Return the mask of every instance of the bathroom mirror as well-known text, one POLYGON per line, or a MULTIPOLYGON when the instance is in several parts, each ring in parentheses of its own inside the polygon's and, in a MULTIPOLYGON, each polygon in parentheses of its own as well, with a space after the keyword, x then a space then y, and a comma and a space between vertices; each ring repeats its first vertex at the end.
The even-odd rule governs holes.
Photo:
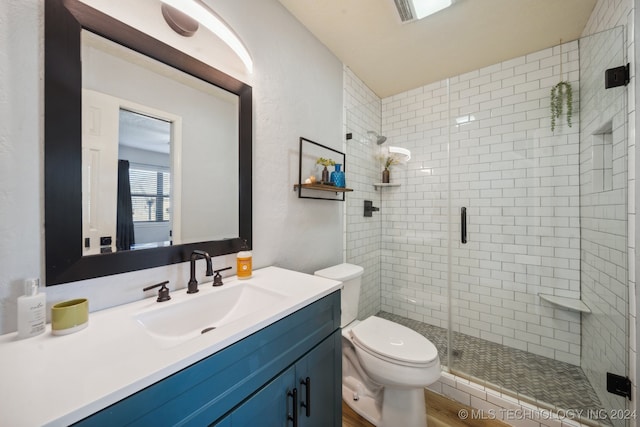
MULTIPOLYGON (((237 252, 243 239, 251 245, 252 92, 251 87, 76 0, 48 0, 45 4, 45 228, 46 284, 52 285, 171 264, 186 261, 194 249, 202 249, 214 256, 237 252), (115 73, 105 76, 84 76, 81 58, 82 39, 87 37, 131 51, 145 62, 156 62, 167 69, 164 74, 180 75, 179 80, 190 81, 194 91, 217 93, 227 116, 215 119, 219 109, 195 108, 205 121, 231 122, 231 127, 220 131, 224 139, 210 130, 199 132, 198 141, 189 141, 184 128, 188 118, 172 112, 172 102, 157 106, 140 103, 127 88, 117 98, 129 105, 120 105, 121 109, 149 115, 171 122, 170 131, 172 135, 179 130, 183 138, 170 155, 170 164, 165 171, 156 170, 157 177, 166 172, 164 188, 177 176, 178 199, 167 193, 162 210, 180 213, 181 221, 171 221, 163 233, 168 234, 149 244, 141 244, 118 251, 112 232, 88 235, 83 220, 83 196, 88 192, 83 190, 83 137, 82 108, 86 90, 95 91, 96 87, 84 88, 83 81, 101 82, 104 86, 134 87, 141 83, 139 79, 132 84, 119 82, 115 73), (201 174, 188 177, 185 170, 197 171, 201 174), (188 163, 187 158, 200 159, 200 164, 188 163), (215 146, 222 139, 228 142, 215 146), (161 113, 150 115, 147 110, 161 113), (226 170, 221 164, 231 165, 226 170), (173 240, 174 230, 178 238, 173 240)), ((115 206, 105 204, 103 209, 115 212, 115 206)), ((104 211, 94 206, 92 213, 104 211)), ((158 214, 161 222, 169 219, 158 214)))
POLYGON ((125 250, 139 250, 154 247, 222 239, 231 236, 239 236, 238 217, 238 96, 83 29, 81 33, 82 95, 83 253, 87 255, 125 250), (224 182, 226 185, 210 185, 204 194, 203 187, 206 182, 224 182))

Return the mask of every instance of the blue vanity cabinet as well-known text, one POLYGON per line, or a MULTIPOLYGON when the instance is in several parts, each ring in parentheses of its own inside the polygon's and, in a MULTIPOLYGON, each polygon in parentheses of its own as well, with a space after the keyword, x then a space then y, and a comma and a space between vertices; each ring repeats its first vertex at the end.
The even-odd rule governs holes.
POLYGON ((278 427, 292 426, 293 422, 289 418, 293 413, 293 401, 289 394, 293 392, 293 385, 295 381, 295 367, 290 367, 249 398, 236 409, 218 422, 214 423, 214 427, 252 427, 260 425, 278 427))
POLYGON ((78 426, 128 425, 135 426, 165 426, 169 425, 196 426, 216 425, 221 427, 238 426, 316 426, 320 427, 341 426, 341 344, 340 321, 340 292, 336 291, 222 350, 78 422, 78 426), (294 413, 293 398, 287 394, 297 391, 297 419, 295 423, 286 416, 294 413), (310 382, 310 412, 308 418, 306 413, 307 392, 306 381, 308 377, 310 382))
POLYGON ((298 411, 298 426, 303 427, 342 426, 342 351, 341 332, 339 328, 332 336, 328 338, 296 363, 296 384, 299 404, 298 411), (337 372, 338 376, 333 376, 328 374, 337 372))
POLYGON ((340 393, 341 379, 332 375, 336 370, 341 371, 340 358, 336 358, 336 353, 341 351, 341 333, 337 331, 300 359, 291 367, 283 372, 214 426, 219 427, 291 426, 308 427, 341 426, 341 397, 340 393))

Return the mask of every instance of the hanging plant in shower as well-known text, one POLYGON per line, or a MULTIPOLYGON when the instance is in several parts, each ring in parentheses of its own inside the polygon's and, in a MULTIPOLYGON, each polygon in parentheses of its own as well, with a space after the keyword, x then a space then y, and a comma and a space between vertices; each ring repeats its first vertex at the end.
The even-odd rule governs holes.
MULTIPOLYGON (((571 127, 572 125, 573 99, 573 95, 571 83, 567 81, 561 80, 561 81, 552 88, 550 96, 551 120, 551 130, 554 131, 556 126, 557 121, 561 116, 566 104, 566 118, 568 126, 571 127)), ((562 39, 560 39, 560 78, 562 79, 563 75, 563 70, 562 39)))
POLYGON ((572 127, 572 113, 573 107, 572 103, 573 97, 571 82, 561 81, 551 89, 551 99, 550 103, 551 113, 551 130, 554 131, 556 126, 556 120, 559 119, 563 112, 565 103, 566 105, 566 118, 568 126, 572 127))

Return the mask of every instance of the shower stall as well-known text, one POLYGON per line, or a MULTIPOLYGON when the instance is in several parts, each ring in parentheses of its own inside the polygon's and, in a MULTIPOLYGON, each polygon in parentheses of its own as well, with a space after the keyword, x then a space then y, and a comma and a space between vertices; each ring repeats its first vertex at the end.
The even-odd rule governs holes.
POLYGON ((548 410, 582 416, 582 423, 625 426, 626 421, 602 417, 626 408, 627 398, 606 391, 608 374, 627 377, 628 367, 627 150, 627 90, 625 86, 605 88, 605 70, 627 65, 624 29, 616 28, 460 75, 381 100, 377 98, 346 68, 345 73, 345 130, 352 135, 345 145, 348 158, 347 182, 355 191, 347 202, 347 261, 365 267, 360 317, 377 314, 420 331, 437 345, 445 369, 454 375, 548 410), (388 155, 391 146, 410 151, 410 160, 391 167, 391 183, 382 184, 380 159, 388 155), (553 88, 562 94, 562 113, 551 122, 550 96, 553 88), (380 210, 368 218, 362 217, 362 200, 371 200, 380 210))

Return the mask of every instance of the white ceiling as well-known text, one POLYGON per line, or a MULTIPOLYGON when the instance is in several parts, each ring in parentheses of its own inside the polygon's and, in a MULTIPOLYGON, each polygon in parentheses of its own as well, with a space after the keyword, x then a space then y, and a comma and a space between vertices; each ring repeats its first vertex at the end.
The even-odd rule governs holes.
POLYGON ((168 154, 170 153, 171 131, 171 123, 163 120, 126 110, 121 108, 119 112, 119 145, 135 148, 146 151, 168 154))
POLYGON ((450 8, 419 21, 402 23, 396 10, 394 0, 279 0, 291 13, 321 41, 371 89, 380 97, 387 97, 440 80, 540 50, 565 42, 578 39, 594 7, 596 0, 457 0, 450 8))

